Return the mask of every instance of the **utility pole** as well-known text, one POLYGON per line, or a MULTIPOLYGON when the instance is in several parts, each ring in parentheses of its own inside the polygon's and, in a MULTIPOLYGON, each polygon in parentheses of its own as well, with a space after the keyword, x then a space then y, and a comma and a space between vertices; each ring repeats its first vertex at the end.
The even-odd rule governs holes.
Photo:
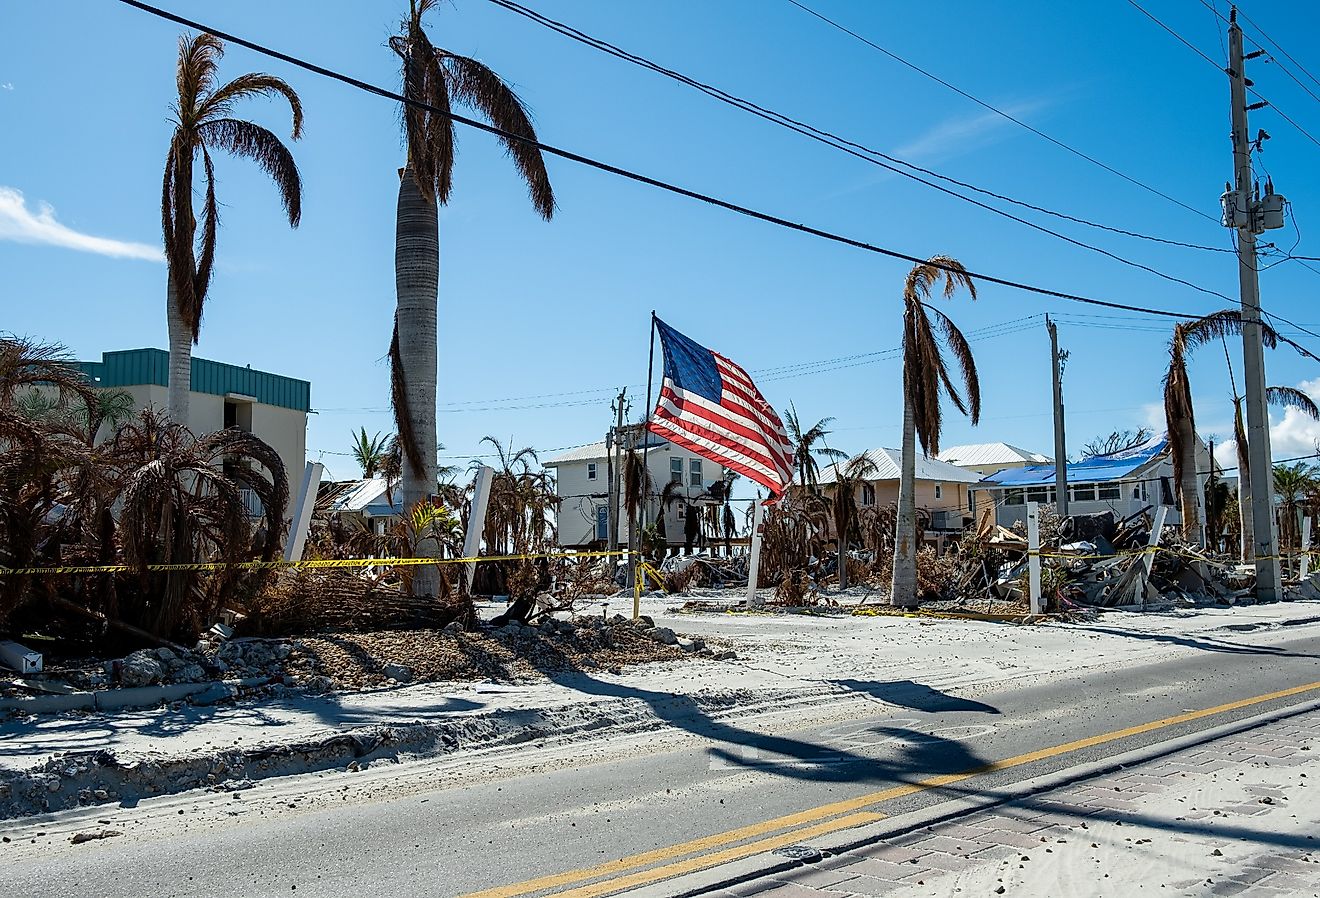
POLYGON ((1280 570, 1277 554, 1277 535, 1274 515, 1268 410, 1266 405, 1256 235, 1276 222, 1263 220, 1270 214, 1269 205, 1282 206, 1282 199, 1274 196, 1269 184, 1265 203, 1256 202, 1251 166, 1252 143, 1248 136, 1247 111, 1265 104, 1247 107, 1247 83, 1244 67, 1246 59, 1261 55, 1261 50, 1243 57, 1243 36, 1233 8, 1230 16, 1229 39, 1233 155, 1236 189, 1226 191, 1223 201, 1225 225, 1237 231, 1244 368, 1244 383, 1247 412, 1247 446, 1252 493, 1253 549, 1256 572, 1256 600, 1273 602, 1279 598, 1280 570))
POLYGON ((1064 410, 1062 394, 1062 367, 1068 356, 1066 351, 1061 353, 1058 347, 1057 327, 1054 321, 1046 315, 1046 325, 1050 336, 1052 363, 1055 470, 1056 508, 1058 516, 1062 519, 1067 516, 1068 496, 1066 465, 1064 410))
POLYGON ((619 479, 622 469, 622 456, 618 454, 616 463, 616 448, 622 446, 622 431, 625 406, 626 386, 621 391, 611 408, 616 414, 616 425, 608 432, 606 441, 608 465, 607 470, 608 488, 607 528, 606 551, 614 551, 618 545, 619 523, 619 479))

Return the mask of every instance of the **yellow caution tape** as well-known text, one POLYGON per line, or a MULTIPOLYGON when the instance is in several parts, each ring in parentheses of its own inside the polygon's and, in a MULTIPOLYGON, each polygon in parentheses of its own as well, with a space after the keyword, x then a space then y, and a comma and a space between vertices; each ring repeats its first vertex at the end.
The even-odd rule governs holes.
MULTIPOLYGON (((222 570, 305 569, 327 569, 381 566, 385 567, 521 560, 548 558, 594 558, 627 555, 627 550, 609 551, 538 553, 437 559, 433 558, 402 558, 392 557, 349 559, 318 559, 295 561, 276 560, 227 563, 217 562, 206 562, 146 565, 145 570, 151 572, 222 570)), ((84 574, 140 572, 145 568, 124 564, 12 568, 0 566, 0 576, 60 574, 84 574)))

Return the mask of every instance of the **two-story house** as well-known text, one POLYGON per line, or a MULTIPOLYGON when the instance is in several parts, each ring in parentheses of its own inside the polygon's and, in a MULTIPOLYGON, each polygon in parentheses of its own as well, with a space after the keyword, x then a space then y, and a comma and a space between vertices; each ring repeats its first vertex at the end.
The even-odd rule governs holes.
MULTIPOLYGON (((605 441, 570 450, 544 463, 544 467, 554 469, 557 495, 560 501, 557 513, 558 544, 565 548, 583 548, 610 544, 608 502, 610 492, 609 477, 611 462, 605 441)), ((725 478, 725 468, 654 435, 648 435, 645 455, 651 487, 645 522, 654 523, 659 515, 664 514, 666 536, 671 546, 683 545, 688 515, 699 513, 702 505, 712 502, 710 487, 725 478), (672 497, 661 510, 660 495, 672 483, 667 495, 672 497)), ((622 545, 628 541, 628 522, 621 520, 613 544, 622 545)), ((616 449, 614 464, 618 465, 620 454, 616 449)))

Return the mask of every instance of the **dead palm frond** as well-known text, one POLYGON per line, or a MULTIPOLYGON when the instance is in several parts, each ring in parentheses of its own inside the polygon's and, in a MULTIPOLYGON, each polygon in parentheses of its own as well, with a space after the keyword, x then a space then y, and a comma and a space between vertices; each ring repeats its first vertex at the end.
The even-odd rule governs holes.
POLYGON ((175 126, 166 160, 162 189, 162 223, 166 259, 178 306, 191 330, 194 343, 198 338, 206 295, 213 271, 218 223, 218 208, 211 151, 222 150, 254 161, 275 181, 291 227, 296 227, 300 220, 302 187, 298 169, 288 148, 268 129, 233 116, 233 106, 238 100, 262 97, 284 97, 292 111, 292 139, 301 137, 303 118, 301 102, 295 91, 283 80, 267 74, 249 73, 216 87, 216 67, 224 51, 220 39, 205 33, 192 37, 180 37, 176 78, 178 97, 172 109, 175 126), (204 194, 198 240, 198 221, 193 207, 194 163, 200 155, 203 164, 204 194))
POLYGON ((941 397, 945 392, 958 410, 969 417, 973 426, 980 422, 980 388, 974 358, 966 339, 951 319, 927 303, 934 289, 943 281, 943 297, 950 300, 960 286, 966 289, 972 299, 976 298, 975 282, 958 261, 946 256, 936 256, 927 262, 915 266, 906 279, 903 296, 904 301, 903 370, 905 401, 911 405, 917 437, 926 455, 938 456, 942 424, 941 397), (941 335, 959 367, 966 397, 954 385, 941 349, 941 335), (933 328, 928 312, 936 316, 933 328))

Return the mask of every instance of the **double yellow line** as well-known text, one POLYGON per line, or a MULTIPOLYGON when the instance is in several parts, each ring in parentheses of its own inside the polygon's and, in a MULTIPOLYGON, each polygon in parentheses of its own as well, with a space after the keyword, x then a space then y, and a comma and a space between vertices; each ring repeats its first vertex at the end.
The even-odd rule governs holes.
POLYGON ((961 772, 937 776, 844 800, 712 835, 589 867, 470 893, 461 898, 512 898, 587 882, 579 887, 553 893, 563 898, 594 898, 732 862, 814 837, 882 820, 886 815, 866 808, 893 799, 954 784, 984 774, 1004 770, 1252 706, 1320 690, 1320 681, 1190 712, 1010 757, 961 772))

